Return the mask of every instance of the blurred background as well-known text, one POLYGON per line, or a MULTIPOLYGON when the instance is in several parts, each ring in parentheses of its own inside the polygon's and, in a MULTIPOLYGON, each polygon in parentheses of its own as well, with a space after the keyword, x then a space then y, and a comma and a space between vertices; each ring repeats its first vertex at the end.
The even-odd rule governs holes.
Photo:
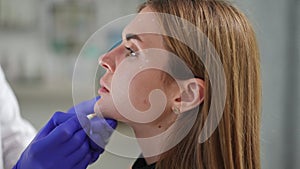
MULTIPOLYGON (((43 0, 0 0, 0 63, 18 99, 23 117, 32 123, 36 129, 40 129, 56 110, 66 111, 73 104, 72 95, 72 75, 76 59, 82 47, 86 41, 94 32, 107 23, 125 15, 135 13, 137 5, 145 1, 142 0, 43 0)), ((300 86, 300 0, 254 0, 250 1, 242 0, 235 0, 236 4, 248 15, 256 30, 261 52, 261 59, 263 90, 262 125, 261 136, 261 146, 262 168, 267 169, 300 169, 300 90, 298 86, 300 86)), ((117 156, 106 152, 98 162, 89 167, 89 169, 128 168, 134 160, 117 156)), ((118 129, 130 133, 129 129, 121 125, 118 129)), ((131 150, 124 143, 120 143, 120 148, 131 150)))

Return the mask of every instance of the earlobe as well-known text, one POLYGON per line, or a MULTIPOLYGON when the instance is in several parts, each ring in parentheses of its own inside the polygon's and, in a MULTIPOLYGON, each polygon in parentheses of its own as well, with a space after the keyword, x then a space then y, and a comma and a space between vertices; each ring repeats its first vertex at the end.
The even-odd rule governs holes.
POLYGON ((176 107, 178 108, 180 113, 185 112, 194 108, 202 103, 204 99, 204 95, 205 83, 202 79, 196 78, 192 78, 194 79, 190 79, 182 81, 181 82, 181 95, 174 99, 174 107, 176 107))

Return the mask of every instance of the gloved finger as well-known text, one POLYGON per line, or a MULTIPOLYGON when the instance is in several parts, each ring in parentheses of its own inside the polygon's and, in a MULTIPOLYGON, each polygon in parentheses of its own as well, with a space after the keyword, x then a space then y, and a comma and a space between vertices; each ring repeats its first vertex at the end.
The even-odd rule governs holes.
POLYGON ((43 138, 49 134, 55 127, 55 126, 51 120, 51 122, 49 121, 37 134, 33 140, 36 141, 37 141, 43 138))
POLYGON ((108 123, 111 128, 116 129, 117 125, 117 121, 113 119, 105 118, 107 119, 105 119, 107 123, 108 123))
POLYGON ((65 122, 76 115, 72 114, 68 114, 63 112, 56 112, 51 119, 52 119, 55 126, 59 126, 61 124, 65 122))
POLYGON ((108 142, 110 137, 114 130, 112 127, 114 127, 115 128, 117 123, 116 122, 115 120, 99 118, 97 117, 91 120, 90 119, 91 125, 91 129, 89 133, 90 139, 91 137, 90 145, 93 150, 98 151, 104 148, 108 142))
POLYGON ((89 164, 91 164, 95 162, 95 160, 96 162, 99 157, 101 153, 102 154, 104 150, 102 148, 102 151, 96 152, 91 153, 91 161, 90 159, 89 164))
POLYGON ((104 130, 111 132, 113 132, 117 125, 117 121, 115 120, 109 119, 105 119, 97 117, 94 118, 90 120, 91 126, 91 131, 96 132, 94 133, 102 132, 104 130))
POLYGON ((91 165, 91 160, 92 158, 91 154, 87 154, 84 158, 83 160, 82 160, 73 167, 71 168, 74 169, 83 169, 87 168, 90 163, 91 165))
POLYGON ((84 126, 88 125, 89 125, 89 122, 87 118, 82 118, 81 123, 79 121, 77 117, 75 115, 68 120, 55 128, 48 136, 53 138, 57 139, 57 143, 62 143, 67 141, 72 138, 75 133, 79 130, 83 129, 84 126), (83 126, 81 126, 82 124, 83 126))
POLYGON ((60 112, 55 112, 54 114, 44 127, 39 131, 34 140, 36 140, 36 141, 46 136, 57 126, 63 122, 67 120, 71 117, 70 115, 66 115, 66 113, 60 112))
POLYGON ((90 137, 91 138, 90 141, 90 145, 91 149, 95 152, 100 151, 104 151, 104 149, 107 143, 108 139, 107 140, 102 137, 101 135, 97 134, 91 134, 90 137))
MULTIPOLYGON (((81 162, 80 161, 84 160, 85 156, 88 156, 86 155, 90 154, 90 148, 88 142, 87 138, 86 141, 76 150, 67 155, 66 161, 67 160, 68 162, 69 160, 71 164, 69 165, 74 166, 81 162)), ((89 163, 89 162, 90 161, 86 162, 89 163)))
POLYGON ((35 142, 30 144, 30 151, 29 151, 31 156, 35 156, 39 154, 44 154, 42 153, 46 150, 57 150, 57 152, 59 155, 66 154, 64 150, 66 149, 61 149, 61 144, 59 142, 59 138, 51 136, 52 131, 49 135, 35 142))
POLYGON ((92 133, 88 136, 90 137, 92 141, 91 143, 91 147, 93 147, 93 149, 99 149, 98 146, 101 146, 99 147, 104 148, 109 141, 109 139, 112 133, 110 132, 103 132, 99 133, 92 133))
POLYGON ((94 113, 94 106, 96 102, 100 99, 100 96, 98 96, 90 100, 84 101, 74 106, 67 111, 67 113, 82 114, 86 115, 94 113))
POLYGON ((62 146, 65 150, 64 151, 68 154, 73 152, 79 148, 86 140, 87 138, 86 132, 84 130, 80 130, 74 134, 73 137, 66 142, 62 144, 62 146))
POLYGON ((89 134, 89 137, 97 144, 102 147, 103 147, 108 143, 110 138, 112 134, 112 132, 106 131, 104 129, 104 131, 97 133, 93 133, 93 132, 89 134))
POLYGON ((77 115, 78 120, 80 123, 82 127, 86 133, 89 133, 90 131, 91 124, 89 118, 88 120, 87 116, 83 115, 77 115))
POLYGON ((91 136, 90 136, 95 143, 102 148, 106 148, 105 147, 109 141, 110 137, 112 133, 110 132, 103 132, 99 133, 91 134, 91 136))

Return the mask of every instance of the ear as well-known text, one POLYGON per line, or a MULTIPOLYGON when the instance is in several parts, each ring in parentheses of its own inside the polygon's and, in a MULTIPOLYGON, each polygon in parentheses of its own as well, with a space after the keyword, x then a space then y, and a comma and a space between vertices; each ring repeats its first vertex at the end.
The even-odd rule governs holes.
POLYGON ((181 80, 180 87, 181 91, 180 95, 175 96, 174 101, 174 107, 175 105, 178 109, 179 107, 180 113, 185 112, 194 108, 202 103, 204 99, 205 83, 202 79, 196 78, 192 78, 194 79, 190 79, 182 81, 181 80))

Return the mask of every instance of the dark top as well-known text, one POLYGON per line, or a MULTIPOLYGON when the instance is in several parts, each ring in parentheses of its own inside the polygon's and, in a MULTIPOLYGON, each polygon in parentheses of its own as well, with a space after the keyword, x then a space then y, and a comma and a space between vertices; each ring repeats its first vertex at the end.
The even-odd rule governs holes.
POLYGON ((147 165, 147 164, 144 158, 138 158, 134 163, 132 167, 132 169, 155 169, 155 165, 156 165, 155 163, 150 165, 147 165))

